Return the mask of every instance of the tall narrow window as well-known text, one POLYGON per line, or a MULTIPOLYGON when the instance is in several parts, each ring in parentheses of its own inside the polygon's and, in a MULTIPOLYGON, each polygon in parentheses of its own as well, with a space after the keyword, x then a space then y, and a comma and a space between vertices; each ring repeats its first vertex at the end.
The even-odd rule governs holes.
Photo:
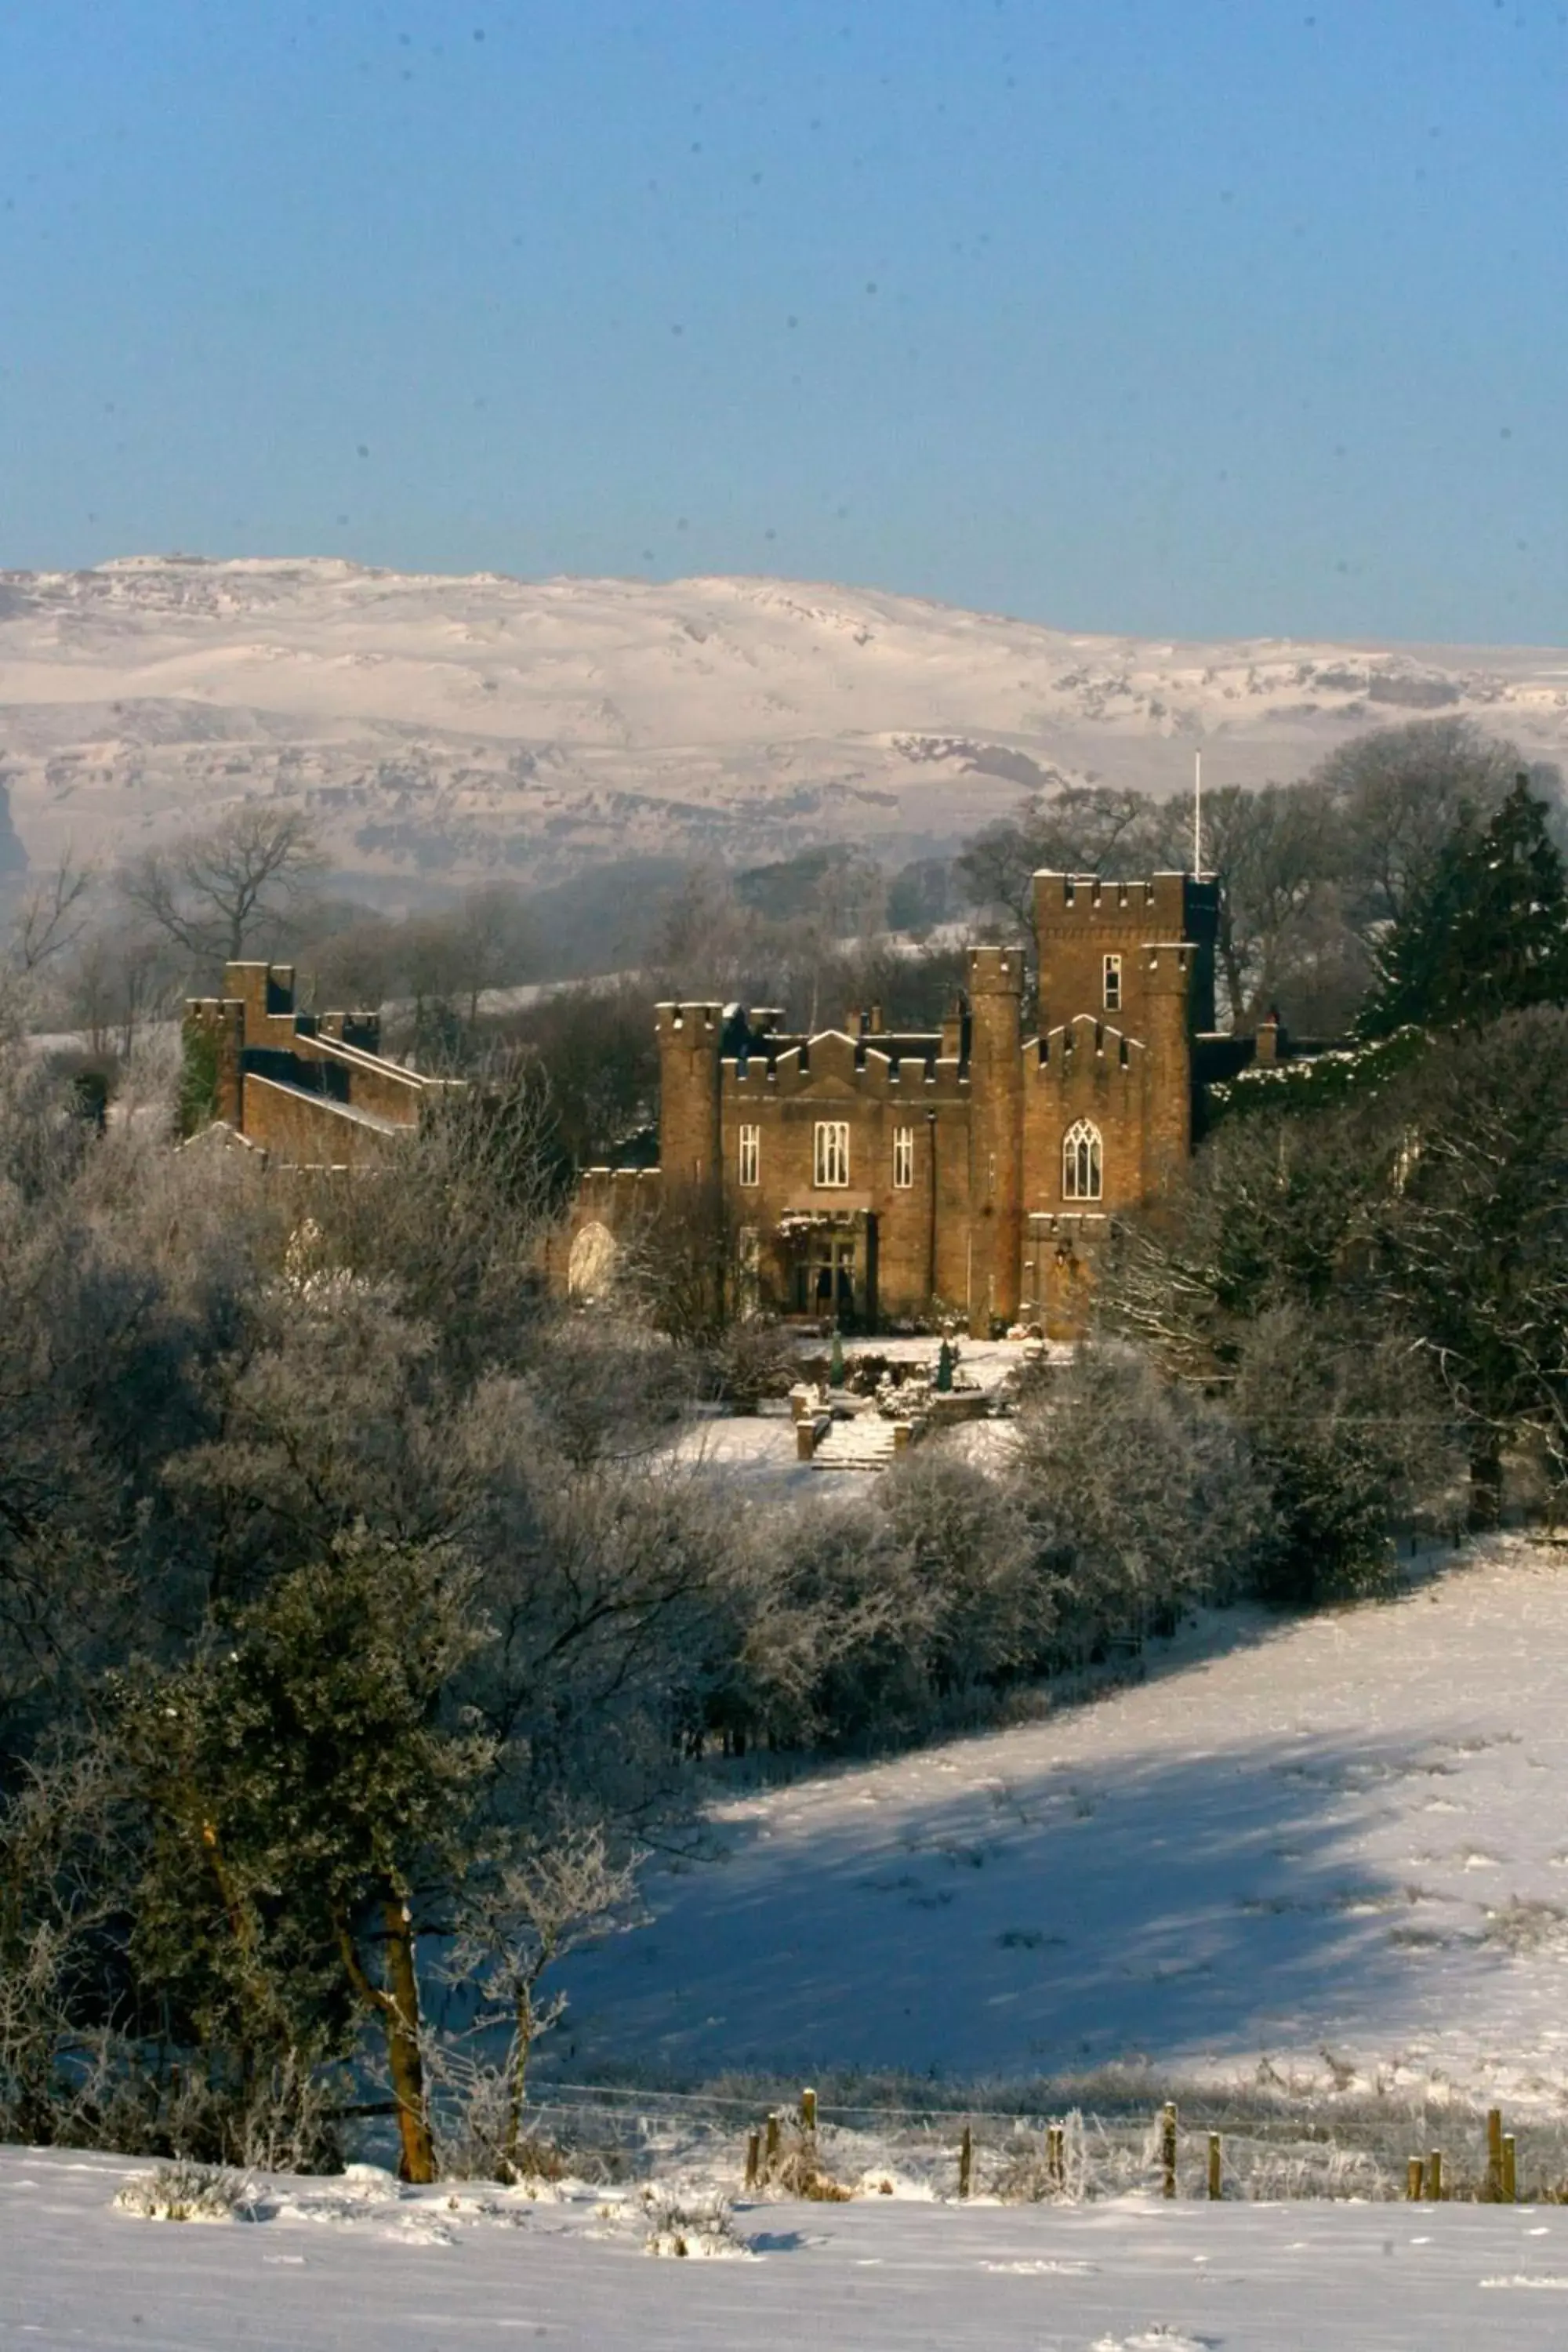
POLYGON ((1106 1010, 1116 1011, 1121 1009, 1122 960, 1121 955, 1107 953, 1103 959, 1103 1005, 1106 1010))
POLYGON ((761 1130, 758 1125, 742 1125, 739 1135, 739 1158, 738 1179, 742 1187, 755 1187, 760 1181, 760 1149, 761 1130))
POLYGON ((896 1189, 908 1189, 912 1187, 914 1180, 914 1138, 912 1127, 895 1128, 893 1141, 893 1184, 896 1189))
POLYGON ((1081 1118, 1069 1129, 1064 1139, 1062 1191, 1065 1201, 1097 1201, 1102 1197, 1102 1148, 1100 1133, 1093 1124, 1081 1118))
POLYGON ((818 1188, 847 1187, 849 1181, 849 1128, 847 1122, 819 1121, 815 1124, 814 1183, 818 1188))

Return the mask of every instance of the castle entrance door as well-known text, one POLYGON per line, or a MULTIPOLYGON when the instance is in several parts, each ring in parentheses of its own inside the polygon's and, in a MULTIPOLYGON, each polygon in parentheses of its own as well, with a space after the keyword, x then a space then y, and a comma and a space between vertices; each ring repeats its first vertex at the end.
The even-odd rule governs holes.
POLYGON ((863 1214, 842 1225, 815 1228, 795 1237, 793 1257, 792 1304, 795 1312, 847 1329, 873 1328, 876 1314, 874 1221, 863 1214))
POLYGON ((841 1324, 855 1318, 856 1293, 856 1245, 853 1239, 825 1237, 813 1243, 807 1260, 801 1269, 807 1296, 803 1301, 803 1310, 841 1324))

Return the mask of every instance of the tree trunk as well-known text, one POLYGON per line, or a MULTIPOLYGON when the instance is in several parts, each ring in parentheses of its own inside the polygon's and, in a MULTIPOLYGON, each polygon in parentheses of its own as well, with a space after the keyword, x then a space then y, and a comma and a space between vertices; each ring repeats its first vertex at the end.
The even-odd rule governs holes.
POLYGON ((514 2007, 514 2037, 509 2091, 507 2130, 504 2155, 510 2174, 515 2179, 526 2094, 526 2077, 534 2030, 531 1987, 524 1984, 517 1992, 514 2007))
POLYGON ((1493 1430, 1479 1431, 1472 1440, 1469 1462, 1468 1526, 1473 1532, 1488 1531, 1500 1527, 1502 1517, 1503 1480, 1500 1439, 1493 1430))
POLYGON ((382 1905, 387 1950, 385 1987, 374 1983, 363 1965, 346 1914, 335 1914, 333 1923, 345 1971, 359 2000, 382 2021, 398 2121, 400 2142, 399 2177, 411 2183, 430 2183, 437 2177, 419 2042, 419 2005, 412 1921, 405 1903, 388 1893, 382 1905))
POLYGON ((394 1896, 383 1904, 387 1946, 388 1996, 383 2009, 391 2083, 396 2102, 401 2149, 399 2177, 411 2183, 429 2183, 436 2179, 435 2155, 427 2109, 419 2042, 419 2007, 411 1918, 406 1905, 394 1896))

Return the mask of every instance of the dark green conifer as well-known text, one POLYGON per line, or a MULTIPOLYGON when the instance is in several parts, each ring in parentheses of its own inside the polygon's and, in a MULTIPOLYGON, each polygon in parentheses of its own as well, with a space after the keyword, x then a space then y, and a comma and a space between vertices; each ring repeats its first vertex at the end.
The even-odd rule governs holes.
POLYGON ((1381 1038, 1406 1026, 1432 1029, 1479 1028, 1508 1013, 1543 1003, 1568 1004, 1568 874, 1547 829, 1548 808, 1521 774, 1505 800, 1486 824, 1467 809, 1443 849, 1429 877, 1383 943, 1379 979, 1357 1024, 1363 1039, 1381 1038))

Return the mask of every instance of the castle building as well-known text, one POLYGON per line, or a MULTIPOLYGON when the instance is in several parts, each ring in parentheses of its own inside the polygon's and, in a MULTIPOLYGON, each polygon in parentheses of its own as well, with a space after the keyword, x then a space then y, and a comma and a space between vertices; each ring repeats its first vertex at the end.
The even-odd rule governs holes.
POLYGON ((1066 1336, 1079 1326, 1096 1261, 1115 1213, 1157 1196, 1190 1157, 1204 1083, 1278 1050, 1278 1024, 1267 1023, 1255 1042, 1215 1034, 1215 883, 1179 873, 1128 884, 1042 871, 1033 881, 1037 1019, 1026 1035, 1024 960, 1016 949, 984 945, 970 951, 966 992, 939 1031, 910 1034, 886 1030, 876 1007, 816 1034, 784 1034, 776 1014, 693 1002, 658 1007, 661 1099, 658 1176, 590 1171, 580 1190, 572 1256, 574 1286, 591 1288, 626 1219, 652 1192, 718 1191, 763 1307, 868 1329, 952 1314, 980 1333, 1021 1323, 1066 1336))
POLYGON ((226 966, 222 998, 186 1001, 184 1034, 187 1088, 205 1098, 189 1106, 197 1118, 204 1110, 220 1130, 264 1151, 281 1166, 356 1168, 377 1164, 400 1136, 417 1127, 426 1103, 447 1083, 424 1076, 380 1054, 380 1019, 374 1013, 308 1014, 295 1010, 293 967, 260 961, 232 961, 226 966))

